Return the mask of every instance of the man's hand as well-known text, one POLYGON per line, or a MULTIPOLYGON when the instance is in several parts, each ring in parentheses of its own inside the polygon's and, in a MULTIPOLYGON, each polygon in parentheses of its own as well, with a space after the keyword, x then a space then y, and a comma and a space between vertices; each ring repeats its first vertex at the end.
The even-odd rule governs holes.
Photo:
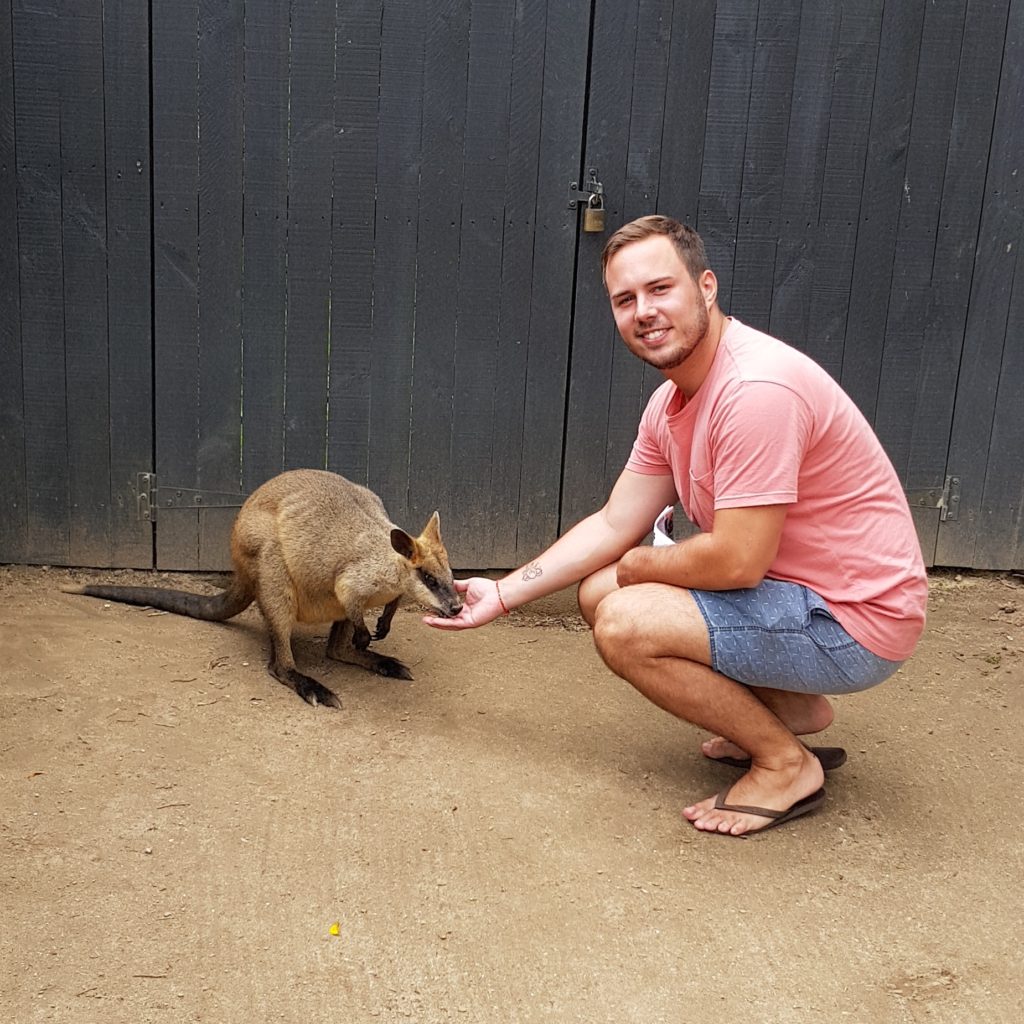
POLYGON ((756 587, 766 575, 777 555, 788 506, 779 504, 716 510, 712 532, 694 535, 674 545, 655 547, 638 547, 624 553, 617 566, 617 583, 621 587, 647 582, 658 582, 691 589, 722 590, 756 587))
POLYGON ((505 613, 499 598, 497 585, 495 581, 484 578, 471 578, 466 580, 455 580, 455 588, 464 598, 463 608, 457 616, 450 618, 434 616, 425 616, 422 621, 430 626, 444 630, 455 631, 482 626, 505 613))

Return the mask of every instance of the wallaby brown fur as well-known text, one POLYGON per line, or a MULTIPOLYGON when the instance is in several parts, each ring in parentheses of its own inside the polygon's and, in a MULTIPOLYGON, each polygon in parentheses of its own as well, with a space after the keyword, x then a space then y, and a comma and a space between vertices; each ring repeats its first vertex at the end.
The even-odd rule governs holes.
POLYGON ((402 600, 420 602, 444 617, 456 615, 462 607, 440 533, 438 512, 434 512, 420 536, 414 538, 391 522, 379 497, 368 489, 327 471, 303 469, 285 472, 267 481, 248 497, 237 516, 230 539, 234 576, 224 592, 208 596, 164 588, 93 585, 63 587, 64 591, 163 610, 205 620, 224 621, 238 614, 256 601, 267 624, 271 640, 270 673, 309 703, 340 707, 340 701, 330 689, 296 669, 290 640, 295 623, 333 622, 325 653, 332 659, 355 664, 387 677, 412 679, 410 671, 401 661, 367 650, 371 641, 386 637, 395 611, 402 600), (364 621, 366 608, 384 606, 372 637, 364 621))

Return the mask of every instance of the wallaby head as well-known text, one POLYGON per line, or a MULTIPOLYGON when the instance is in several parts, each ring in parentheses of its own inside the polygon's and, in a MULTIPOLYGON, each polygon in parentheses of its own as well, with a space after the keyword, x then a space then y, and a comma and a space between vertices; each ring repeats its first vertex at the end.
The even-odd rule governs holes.
POLYGON ((391 530, 391 544, 395 551, 407 561, 410 571, 407 596, 435 610, 443 617, 452 617, 460 612, 463 602, 455 587, 447 553, 441 537, 438 512, 435 511, 420 536, 415 538, 397 527, 391 530))

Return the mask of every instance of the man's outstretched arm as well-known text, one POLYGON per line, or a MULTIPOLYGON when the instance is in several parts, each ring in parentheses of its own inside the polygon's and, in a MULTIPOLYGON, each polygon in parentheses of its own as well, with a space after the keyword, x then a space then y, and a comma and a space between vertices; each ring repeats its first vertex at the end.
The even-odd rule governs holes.
POLYGON ((459 616, 449 619, 427 616, 423 622, 440 629, 456 630, 480 626, 517 607, 567 587, 620 558, 649 532, 658 513, 677 498, 671 476, 652 476, 625 470, 619 477, 606 504, 599 510, 577 524, 539 556, 499 581, 477 578, 456 582, 457 589, 464 595, 464 607, 459 616))

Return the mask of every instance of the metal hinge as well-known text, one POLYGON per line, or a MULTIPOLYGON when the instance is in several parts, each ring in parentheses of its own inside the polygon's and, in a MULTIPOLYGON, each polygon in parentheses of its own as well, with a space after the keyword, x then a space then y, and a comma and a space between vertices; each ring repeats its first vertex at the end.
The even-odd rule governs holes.
POLYGON ((947 476, 942 491, 935 488, 906 492, 908 502, 911 506, 921 508, 936 508, 940 510, 940 521, 957 521, 959 517, 960 499, 960 478, 956 476, 947 476))
POLYGON ((156 473, 138 473, 137 478, 137 500, 139 519, 148 522, 156 521, 159 507, 165 509, 206 508, 240 508, 248 495, 236 492, 225 492, 202 490, 180 487, 158 487, 156 473))
POLYGON ((575 180, 569 182, 568 189, 568 207, 575 210, 578 204, 585 206, 591 205, 595 199, 603 202, 603 184, 597 179, 597 168, 589 168, 589 176, 585 183, 582 192, 579 188, 579 183, 575 180))

